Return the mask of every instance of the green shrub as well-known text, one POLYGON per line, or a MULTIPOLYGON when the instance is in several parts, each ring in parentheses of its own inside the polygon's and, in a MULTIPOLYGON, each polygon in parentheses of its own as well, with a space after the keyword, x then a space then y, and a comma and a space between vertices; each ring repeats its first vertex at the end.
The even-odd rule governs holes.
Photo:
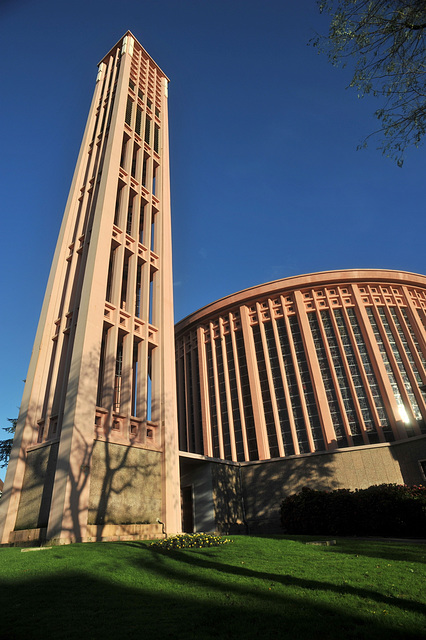
POLYGON ((196 533, 194 534, 180 534, 168 537, 160 541, 153 542, 150 546, 155 549, 163 549, 168 550, 179 549, 198 548, 218 546, 232 542, 231 540, 212 534, 196 533))
POLYGON ((284 499, 281 506, 281 523, 286 532, 295 534, 322 535, 351 535, 407 537, 426 537, 426 487, 420 485, 412 486, 389 484, 371 486, 363 490, 342 489, 331 491, 318 491, 306 487, 300 493, 292 495, 284 499))

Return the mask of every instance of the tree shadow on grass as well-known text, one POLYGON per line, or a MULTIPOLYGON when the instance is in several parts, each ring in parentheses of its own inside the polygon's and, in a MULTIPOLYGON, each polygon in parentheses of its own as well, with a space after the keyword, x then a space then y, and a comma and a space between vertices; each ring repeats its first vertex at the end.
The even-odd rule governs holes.
MULTIPOLYGON (((208 557, 205 549, 199 551, 195 550, 185 551, 174 550, 170 551, 158 551, 145 546, 145 552, 138 562, 139 567, 151 571, 169 579, 179 580, 182 573, 177 567, 182 564, 197 568, 197 572, 191 571, 190 577, 194 584, 198 583, 200 588, 217 589, 223 589, 223 582, 210 577, 214 572, 231 575, 237 580, 232 586, 227 583, 226 589, 238 593, 242 590, 238 583, 238 578, 248 578, 252 580, 260 580, 271 585, 281 584, 286 587, 295 588, 310 592, 317 591, 332 595, 354 597, 374 603, 383 610, 383 607, 397 607, 404 611, 410 611, 424 615, 426 610, 424 604, 412 600, 399 598, 385 595, 373 589, 369 589, 343 584, 302 578, 287 574, 256 571, 240 566, 235 566, 217 561, 208 557), (172 569, 169 562, 165 563, 163 558, 169 558, 176 561, 176 569, 172 569)), ((244 587, 246 594, 252 593, 260 600, 265 600, 269 603, 275 599, 278 604, 282 599, 281 595, 273 593, 270 589, 260 592, 256 585, 253 589, 244 587)))
POLYGON ((298 536, 281 534, 283 535, 262 535, 257 537, 287 541, 292 541, 304 544, 315 541, 336 540, 337 544, 326 548, 327 553, 337 553, 357 555, 393 561, 400 561, 420 563, 426 563, 426 543, 413 540, 390 540, 347 537, 341 537, 328 535, 324 536, 312 536, 302 535, 298 536))
MULTIPOLYGON (((158 574, 158 580, 150 588, 143 572, 133 572, 132 586, 124 586, 122 573, 118 579, 113 574, 109 580, 91 576, 76 570, 41 578, 8 580, 0 586, 0 599, 2 603, 1 640, 33 640, 52 637, 56 640, 127 638, 156 638, 193 639, 242 638, 250 640, 260 637, 269 638, 323 640, 340 640, 343 634, 349 640, 365 637, 376 640, 417 640, 419 633, 396 629, 387 621, 343 613, 343 607, 309 601, 301 594, 275 597, 268 591, 264 593, 241 586, 227 584, 226 593, 216 579, 200 575, 195 593, 178 586, 187 584, 189 575, 176 569, 170 575, 162 576, 161 557, 148 551, 141 560, 144 571, 149 567, 158 574), (219 590, 219 596, 213 597, 213 590, 219 590)), ((200 568, 212 568, 216 563, 199 563, 200 568)), ((230 568, 219 564, 218 570, 225 571, 230 568)), ((191 574, 191 585, 196 581, 191 574)))
POLYGON ((338 538, 336 546, 327 548, 327 552, 358 555, 385 560, 392 562, 405 562, 421 564, 426 564, 426 545, 419 545, 414 543, 407 543, 374 541, 357 541, 348 539, 340 540, 338 538))

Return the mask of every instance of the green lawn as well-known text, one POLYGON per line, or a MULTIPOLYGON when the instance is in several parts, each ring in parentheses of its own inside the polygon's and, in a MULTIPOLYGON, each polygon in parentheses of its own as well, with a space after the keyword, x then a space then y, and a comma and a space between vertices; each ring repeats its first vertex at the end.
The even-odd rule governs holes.
POLYGON ((42 551, 22 553, 18 548, 0 548, 0 601, 1 607, 0 638, 14 639, 51 638, 76 638, 88 640, 99 638, 183 638, 187 639, 260 638, 322 639, 351 640, 355 638, 417 640, 426 634, 426 545, 421 545, 339 539, 336 546, 329 547, 306 545, 307 537, 253 537, 235 536, 233 544, 212 548, 160 552, 150 549, 148 542, 128 542, 79 544, 42 551))

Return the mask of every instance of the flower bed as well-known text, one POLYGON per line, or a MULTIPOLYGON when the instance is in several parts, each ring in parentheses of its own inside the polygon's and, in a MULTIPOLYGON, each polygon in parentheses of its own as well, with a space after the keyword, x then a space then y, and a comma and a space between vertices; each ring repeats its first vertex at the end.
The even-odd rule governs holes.
POLYGON ((150 546, 155 549, 161 549, 170 550, 177 549, 200 548, 218 546, 233 542, 231 540, 212 534, 198 533, 190 534, 180 534, 168 537, 162 540, 153 542, 150 546))

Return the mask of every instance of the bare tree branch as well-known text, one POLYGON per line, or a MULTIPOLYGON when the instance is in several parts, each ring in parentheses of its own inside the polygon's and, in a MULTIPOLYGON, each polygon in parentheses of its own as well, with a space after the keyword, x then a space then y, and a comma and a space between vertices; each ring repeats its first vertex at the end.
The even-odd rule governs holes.
POLYGON ((426 131, 426 3, 422 0, 326 0, 318 2, 320 11, 329 13, 331 17, 328 35, 315 38, 312 42, 321 52, 325 52, 332 64, 346 66, 351 58, 354 62, 354 72, 349 86, 357 89, 359 98, 367 94, 385 99, 384 106, 376 110, 375 114, 381 125, 379 129, 366 137, 362 146, 373 136, 379 136, 379 147, 385 156, 391 157, 402 167, 405 149, 410 145, 419 146, 426 131))

